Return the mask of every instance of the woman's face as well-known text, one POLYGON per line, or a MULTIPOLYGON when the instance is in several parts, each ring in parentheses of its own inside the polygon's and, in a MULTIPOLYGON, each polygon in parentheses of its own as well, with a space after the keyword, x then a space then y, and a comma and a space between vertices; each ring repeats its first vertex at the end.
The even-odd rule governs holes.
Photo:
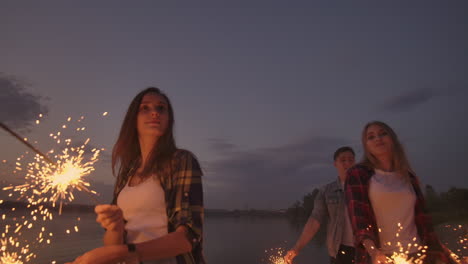
POLYGON ((393 147, 393 142, 388 131, 378 125, 372 125, 367 128, 365 137, 366 147, 367 151, 373 155, 377 157, 384 155, 391 155, 393 147))
POLYGON ((137 118, 137 129, 139 137, 154 137, 158 138, 163 135, 166 131, 169 123, 169 112, 168 103, 163 96, 155 93, 147 93, 143 97, 139 107, 137 118))

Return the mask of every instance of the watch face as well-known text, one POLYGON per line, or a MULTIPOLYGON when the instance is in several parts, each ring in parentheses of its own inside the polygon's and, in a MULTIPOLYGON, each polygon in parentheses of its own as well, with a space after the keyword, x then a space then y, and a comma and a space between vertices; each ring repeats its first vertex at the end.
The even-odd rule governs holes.
POLYGON ((129 253, 130 252, 135 252, 136 250, 135 244, 130 244, 132 243, 128 244, 127 245, 129 253))

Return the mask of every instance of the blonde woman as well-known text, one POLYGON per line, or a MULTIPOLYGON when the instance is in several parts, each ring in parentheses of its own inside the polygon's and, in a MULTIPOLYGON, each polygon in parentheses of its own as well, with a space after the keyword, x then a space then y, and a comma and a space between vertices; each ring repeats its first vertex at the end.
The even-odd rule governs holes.
POLYGON ((369 123, 364 127, 361 140, 364 151, 364 158, 361 162, 348 170, 345 186, 345 193, 349 214, 354 235, 356 252, 355 264, 380 264, 390 263, 387 257, 400 250, 400 245, 409 252, 410 257, 418 257, 418 248, 415 244, 427 246, 424 263, 454 263, 450 258, 446 249, 441 245, 434 232, 430 217, 425 208, 424 201, 419 182, 412 170, 402 145, 393 129, 383 122, 375 121, 369 123))

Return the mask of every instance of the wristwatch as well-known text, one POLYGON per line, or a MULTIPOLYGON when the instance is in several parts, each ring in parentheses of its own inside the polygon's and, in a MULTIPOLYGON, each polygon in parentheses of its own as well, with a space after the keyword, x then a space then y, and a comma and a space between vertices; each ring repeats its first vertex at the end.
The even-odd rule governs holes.
POLYGON ((136 252, 136 248, 135 244, 131 243, 127 243, 129 244, 126 244, 129 252, 136 252))

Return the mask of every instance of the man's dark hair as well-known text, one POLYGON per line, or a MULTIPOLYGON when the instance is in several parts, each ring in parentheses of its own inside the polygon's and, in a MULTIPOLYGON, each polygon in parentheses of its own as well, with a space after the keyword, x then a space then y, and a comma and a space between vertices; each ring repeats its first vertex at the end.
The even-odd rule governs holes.
POLYGON ((351 152, 355 157, 355 153, 354 151, 351 147, 347 146, 343 146, 343 147, 338 148, 335 152, 333 156, 334 161, 336 161, 337 158, 341 153, 346 152, 351 152))

